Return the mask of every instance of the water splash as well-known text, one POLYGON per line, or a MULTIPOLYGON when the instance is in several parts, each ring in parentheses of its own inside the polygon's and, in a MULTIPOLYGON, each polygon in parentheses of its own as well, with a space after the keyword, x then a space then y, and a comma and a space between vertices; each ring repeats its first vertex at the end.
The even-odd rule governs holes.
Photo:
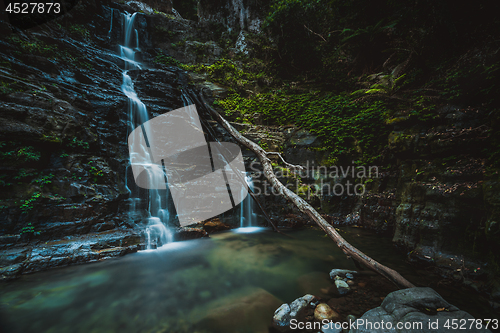
MULTIPOLYGON (((144 129, 145 124, 149 119, 148 111, 145 105, 140 99, 135 91, 133 81, 129 73, 132 70, 140 70, 141 66, 140 62, 136 61, 136 52, 139 52, 139 36, 138 31, 134 27, 137 13, 131 14, 123 12, 122 16, 124 44, 119 46, 119 53, 120 57, 125 63, 121 88, 122 92, 128 97, 128 134, 141 125, 144 129)), ((136 216, 140 208, 142 199, 147 200, 147 226, 145 231, 147 244, 147 249, 152 249, 164 245, 173 241, 172 233, 167 226, 171 219, 171 215, 167 207, 169 200, 169 190, 148 189, 146 194, 136 189, 132 190, 126 185, 131 197, 130 213, 131 217, 136 216)), ((164 183, 166 179, 165 171, 151 160, 148 144, 144 145, 139 142, 132 142, 135 151, 140 151, 145 153, 140 155, 145 157, 139 159, 135 157, 134 162, 140 164, 146 171, 151 183, 164 183)))

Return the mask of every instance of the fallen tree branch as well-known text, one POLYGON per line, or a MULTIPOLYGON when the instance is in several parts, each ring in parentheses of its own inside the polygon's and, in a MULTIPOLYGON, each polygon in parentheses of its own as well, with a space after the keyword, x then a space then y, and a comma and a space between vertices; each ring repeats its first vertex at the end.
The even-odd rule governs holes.
POLYGON ((299 165, 293 165, 285 161, 281 154, 277 152, 266 152, 266 155, 278 155, 283 163, 288 167, 290 168, 304 170, 304 167, 299 165))
POLYGON ((331 238, 344 253, 365 266, 383 276, 401 288, 410 288, 415 286, 394 270, 387 267, 379 263, 366 255, 351 245, 311 206, 307 202, 285 186, 278 180, 273 171, 270 159, 266 155, 265 150, 250 140, 243 136, 233 127, 217 112, 212 107, 208 105, 203 96, 203 90, 200 94, 200 99, 207 110, 216 120, 222 126, 241 144, 247 147, 255 153, 259 158, 263 166, 264 174, 273 187, 281 196, 294 203, 297 208, 302 212, 306 214, 317 223, 320 228, 331 238))
POLYGON ((304 28, 305 28, 310 32, 320 37, 323 41, 327 42, 325 38, 321 35, 313 31, 304 24, 304 28))
MULTIPOLYGON (((273 222, 262 205, 261 204, 250 186, 246 187, 251 198, 252 198, 259 208, 267 222, 274 230, 279 233, 285 235, 285 234, 280 231, 273 222)), ((210 126, 205 122, 203 117, 199 117, 211 137, 218 145, 220 150, 227 151, 227 148, 224 147, 217 138, 210 126)), ((199 105, 203 104, 198 100, 196 95, 191 91, 183 92, 183 97, 191 103, 194 102, 190 99, 193 98, 199 105)), ((246 180, 238 173, 240 172, 235 172, 235 174, 240 180, 244 184, 246 184, 246 180)), ((222 153, 222 158, 226 159, 226 164, 232 169, 231 165, 224 155, 222 153)))

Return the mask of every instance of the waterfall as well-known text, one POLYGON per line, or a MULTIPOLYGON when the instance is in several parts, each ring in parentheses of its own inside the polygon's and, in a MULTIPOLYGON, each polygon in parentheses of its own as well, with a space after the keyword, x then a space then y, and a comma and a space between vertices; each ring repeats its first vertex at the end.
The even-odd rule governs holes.
POLYGON ((108 35, 111 35, 113 27, 113 17, 114 11, 113 13, 113 8, 111 8, 111 15, 110 24, 110 28, 108 32, 108 35))
MULTIPOLYGON (((254 199, 247 193, 243 187, 241 195, 244 196, 246 195, 245 199, 240 203, 240 220, 238 232, 252 232, 261 230, 263 228, 257 227, 257 215, 255 212, 255 206, 254 199)), ((250 173, 246 172, 247 173, 243 176, 249 188, 249 191, 254 191, 253 179, 250 173)), ((193 100, 189 96, 189 95, 183 92, 182 97, 181 95, 184 105, 185 106, 194 104, 193 100)))
MULTIPOLYGON (((133 82, 129 72, 132 70, 141 70, 141 65, 136 59, 136 52, 139 52, 139 35, 137 30, 134 26, 137 13, 132 14, 126 13, 122 13, 122 22, 124 41, 123 45, 119 45, 119 54, 121 59, 125 61, 125 65, 121 90, 128 98, 128 133, 130 133, 136 128, 140 126, 144 128, 143 124, 149 120, 149 116, 146 106, 139 98, 134 88, 133 82)), ((126 185, 130 195, 130 206, 131 216, 135 214, 139 208, 141 199, 146 199, 148 203, 147 208, 148 215, 147 220, 146 235, 147 249, 152 249, 155 245, 160 246, 172 241, 172 233, 167 227, 171 218, 170 213, 167 207, 169 200, 169 194, 168 190, 149 189, 144 196, 144 191, 132 190, 126 185)), ((134 162, 142 165, 147 171, 147 175, 152 183, 158 183, 165 182, 166 178, 164 170, 162 169, 149 158, 149 150, 147 146, 142 146, 141 143, 134 143, 133 145, 144 152, 143 156, 148 157, 134 162)))
MULTIPOLYGON (((253 198, 248 194, 247 197, 241 202, 240 207, 240 228, 244 228, 253 227, 257 225, 257 216, 256 216, 253 198)), ((247 172, 245 177, 245 181, 246 181, 251 192, 254 190, 253 179, 251 175, 247 172)))

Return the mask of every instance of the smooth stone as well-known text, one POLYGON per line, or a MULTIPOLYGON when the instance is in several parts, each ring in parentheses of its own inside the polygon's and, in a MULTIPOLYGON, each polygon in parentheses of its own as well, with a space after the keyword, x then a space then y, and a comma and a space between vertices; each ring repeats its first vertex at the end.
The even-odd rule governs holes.
POLYGON ((357 271, 348 270, 342 269, 332 269, 329 274, 332 279, 336 278, 335 277, 335 276, 346 277, 346 274, 350 274, 353 275, 357 274, 357 271))
POLYGON ((337 287, 338 288, 344 288, 348 289, 349 287, 349 286, 345 281, 341 280, 337 280, 336 279, 335 284, 337 287))
POLYGON ((314 314, 314 318, 320 322, 326 319, 326 320, 330 321, 336 319, 340 319, 340 317, 338 313, 337 313, 332 309, 325 303, 320 303, 315 309, 314 314))
POLYGON ((308 294, 302 297, 298 298, 291 303, 290 306, 290 315, 292 319, 297 318, 298 315, 300 311, 308 307, 310 303, 314 301, 315 297, 315 296, 308 294))
POLYGON ((345 281, 341 280, 336 280, 335 283, 335 287, 336 285, 339 294, 341 295, 345 295, 349 293, 351 291, 348 284, 345 281))

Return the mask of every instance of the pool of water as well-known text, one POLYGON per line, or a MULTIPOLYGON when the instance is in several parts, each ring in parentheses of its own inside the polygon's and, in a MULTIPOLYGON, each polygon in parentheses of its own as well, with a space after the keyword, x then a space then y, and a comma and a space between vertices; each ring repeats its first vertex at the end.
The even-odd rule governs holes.
MULTIPOLYGON (((0 321, 5 332, 235 332, 267 332, 274 311, 282 302, 290 302, 303 294, 304 279, 316 279, 314 283, 321 284, 325 282, 318 277, 334 268, 356 269, 354 265, 323 232, 311 229, 288 231, 286 237, 265 229, 246 229, 215 234, 208 238, 172 243, 154 251, 143 251, 112 260, 91 264, 61 268, 24 276, 17 280, 0 285, 0 321)), ((342 231, 348 240, 375 259, 395 269, 415 282, 419 275, 396 254, 388 239, 377 237, 360 230, 349 228, 342 231)))

